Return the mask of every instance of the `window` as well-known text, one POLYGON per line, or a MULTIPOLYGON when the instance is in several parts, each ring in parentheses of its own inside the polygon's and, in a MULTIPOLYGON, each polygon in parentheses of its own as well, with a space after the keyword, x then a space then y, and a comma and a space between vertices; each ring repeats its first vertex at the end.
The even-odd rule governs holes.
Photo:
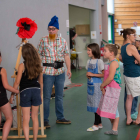
POLYGON ((113 37, 114 39, 113 34, 114 30, 112 29, 114 28, 113 25, 113 17, 114 16, 110 15, 108 17, 108 43, 114 43, 114 41, 113 37))
POLYGON ((107 12, 110 14, 114 14, 114 0, 107 0, 107 12))

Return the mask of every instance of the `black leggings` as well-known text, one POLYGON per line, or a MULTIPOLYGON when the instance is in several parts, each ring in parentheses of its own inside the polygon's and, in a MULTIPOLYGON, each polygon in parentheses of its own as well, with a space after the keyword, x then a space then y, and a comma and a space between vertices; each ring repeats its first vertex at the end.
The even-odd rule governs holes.
POLYGON ((96 113, 95 114, 95 120, 94 125, 98 125, 102 123, 101 121, 101 117, 96 113))

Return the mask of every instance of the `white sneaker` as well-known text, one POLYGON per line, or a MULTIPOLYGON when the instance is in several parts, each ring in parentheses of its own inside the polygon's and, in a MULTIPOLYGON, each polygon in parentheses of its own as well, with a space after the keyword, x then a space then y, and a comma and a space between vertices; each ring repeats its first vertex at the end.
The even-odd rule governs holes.
POLYGON ((99 128, 95 126, 93 126, 89 128, 88 127, 87 131, 94 131, 99 130, 99 128))
POLYGON ((99 129, 103 128, 103 126, 98 126, 99 129))

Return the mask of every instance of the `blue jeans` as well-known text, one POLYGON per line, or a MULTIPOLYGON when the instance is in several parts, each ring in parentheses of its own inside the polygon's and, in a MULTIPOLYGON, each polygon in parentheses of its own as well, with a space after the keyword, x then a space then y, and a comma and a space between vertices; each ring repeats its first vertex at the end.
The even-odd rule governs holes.
POLYGON ((49 122, 48 118, 49 116, 50 101, 52 90, 53 84, 55 87, 55 111, 57 118, 57 120, 60 120, 64 118, 63 111, 63 93, 64 85, 65 77, 65 73, 58 75, 55 76, 43 74, 43 93, 44 109, 44 121, 49 122))
MULTIPOLYGON (((136 111, 138 101, 138 97, 139 96, 133 98, 133 99, 131 111, 131 114, 134 114, 136 111)), ((124 105, 125 115, 126 113, 126 109, 125 104, 126 106, 127 93, 126 88, 125 86, 125 90, 124 101, 124 105)))

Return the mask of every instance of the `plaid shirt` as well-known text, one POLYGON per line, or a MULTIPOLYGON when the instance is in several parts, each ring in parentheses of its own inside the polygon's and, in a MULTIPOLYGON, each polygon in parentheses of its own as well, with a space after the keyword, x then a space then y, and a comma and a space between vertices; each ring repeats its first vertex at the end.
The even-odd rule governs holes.
MULTIPOLYGON (((56 61, 62 61, 60 62, 64 61, 64 56, 65 54, 69 54, 68 46, 67 45, 66 40, 61 37, 59 37, 53 42, 50 40, 48 36, 44 36, 46 37, 42 37, 39 43, 37 48, 42 60, 42 63, 54 63, 56 61)), ((63 73, 64 73, 65 70, 64 67, 58 69, 52 68, 54 67, 49 67, 43 66, 43 73, 44 73, 48 75, 59 75, 63 73)))

